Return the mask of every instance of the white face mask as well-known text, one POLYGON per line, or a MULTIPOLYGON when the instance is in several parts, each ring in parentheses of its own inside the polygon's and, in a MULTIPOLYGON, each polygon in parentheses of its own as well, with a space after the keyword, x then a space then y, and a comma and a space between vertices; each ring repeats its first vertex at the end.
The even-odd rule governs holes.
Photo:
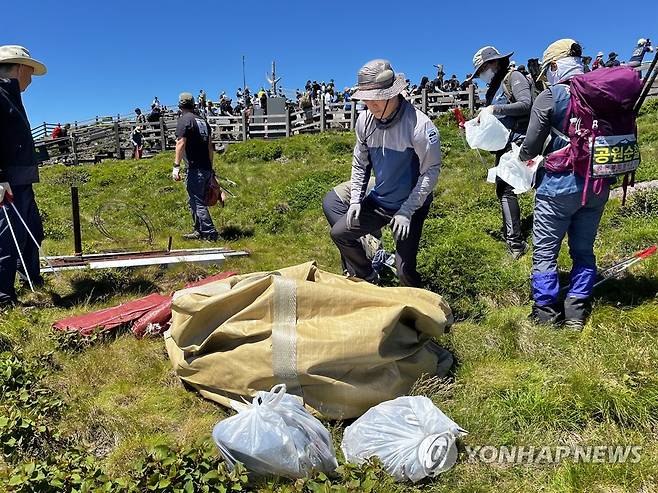
POLYGON ((569 79, 573 76, 584 73, 582 59, 579 57, 567 57, 556 61, 557 68, 554 72, 549 67, 546 73, 547 81, 549 85, 553 85, 565 80, 569 79))
POLYGON ((487 84, 490 84, 495 74, 494 70, 492 68, 488 68, 488 69, 481 73, 479 76, 480 79, 487 84))
POLYGON ((559 82, 557 74, 557 70, 555 71, 551 70, 550 66, 546 73, 547 82, 551 87, 559 82))

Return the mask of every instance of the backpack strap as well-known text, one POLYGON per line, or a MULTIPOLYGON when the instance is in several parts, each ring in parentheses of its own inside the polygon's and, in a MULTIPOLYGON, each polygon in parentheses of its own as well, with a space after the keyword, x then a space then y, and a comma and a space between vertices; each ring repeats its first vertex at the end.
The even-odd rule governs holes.
POLYGON ((513 97, 513 93, 511 83, 511 76, 514 70, 509 70, 503 79, 501 84, 503 89, 504 94, 510 103, 514 102, 513 97))

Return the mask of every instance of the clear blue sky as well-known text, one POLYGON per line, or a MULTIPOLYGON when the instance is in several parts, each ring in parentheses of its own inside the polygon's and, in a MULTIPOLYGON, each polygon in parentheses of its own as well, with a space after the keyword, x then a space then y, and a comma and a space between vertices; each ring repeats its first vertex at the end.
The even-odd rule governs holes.
POLYGON ((473 53, 488 43, 502 50, 515 50, 514 59, 520 64, 532 57, 540 57, 547 44, 563 36, 578 39, 587 53, 618 51, 621 61, 628 58, 638 37, 649 37, 658 42, 658 0, 638 0, 628 4, 619 0, 531 2, 527 1, 495 2, 472 0, 408 2, 381 0, 374 2, 279 1, 261 2, 226 1, 76 0, 58 1, 10 0, 3 3, 0 44, 24 44, 50 70, 45 77, 37 78, 23 96, 31 123, 81 120, 92 116, 130 112, 135 107, 146 108, 155 94, 165 105, 175 102, 179 92, 186 90, 196 95, 201 87, 214 99, 224 89, 233 97, 237 87, 242 86, 242 54, 246 57, 247 85, 254 89, 266 84, 265 77, 274 58, 285 89, 301 88, 307 79, 328 80, 333 77, 339 87, 354 84, 356 71, 367 60, 380 57, 390 59, 395 67, 416 83, 422 75, 434 76, 433 64, 443 63, 448 76, 455 72, 460 79, 470 70, 473 53))

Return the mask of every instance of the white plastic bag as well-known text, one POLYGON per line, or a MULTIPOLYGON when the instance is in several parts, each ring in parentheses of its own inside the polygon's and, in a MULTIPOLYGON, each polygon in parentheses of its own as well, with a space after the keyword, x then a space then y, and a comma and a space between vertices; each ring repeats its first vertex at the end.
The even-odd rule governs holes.
POLYGON ((465 122, 465 131, 466 139, 470 147, 474 149, 480 149, 488 151, 497 151, 505 148, 508 142, 510 131, 490 112, 486 111, 482 111, 478 117, 465 122))
POLYGON ((239 410, 238 414, 221 421, 214 427, 212 437, 231 470, 237 461, 243 463, 247 469, 261 475, 278 475, 296 479, 308 476, 314 471, 330 473, 338 466, 330 434, 322 423, 305 410, 299 399, 286 393, 286 386, 282 384, 272 388, 270 392, 258 392, 251 405, 239 410))
POLYGON ((457 460, 456 439, 467 433, 437 408, 428 397, 418 396, 407 396, 384 402, 370 409, 345 430, 341 447, 347 461, 359 464, 374 456, 379 457, 386 471, 400 481, 410 480, 416 482, 426 477, 433 477, 451 468, 457 460))
POLYGON ((513 143, 511 150, 502 155, 496 168, 496 173, 500 178, 513 187, 516 194, 524 193, 532 189, 535 175, 539 165, 543 161, 543 157, 539 156, 532 160, 527 162, 521 161, 519 158, 520 147, 513 143))

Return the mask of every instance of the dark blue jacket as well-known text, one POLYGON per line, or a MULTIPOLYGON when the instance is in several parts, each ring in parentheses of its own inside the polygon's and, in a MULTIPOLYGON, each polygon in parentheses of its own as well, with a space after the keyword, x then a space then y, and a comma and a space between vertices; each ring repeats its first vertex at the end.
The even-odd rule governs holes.
POLYGON ((8 182, 12 185, 28 185, 39 181, 38 167, 34 150, 34 143, 26 113, 22 103, 18 79, 0 79, 0 182, 8 182))

